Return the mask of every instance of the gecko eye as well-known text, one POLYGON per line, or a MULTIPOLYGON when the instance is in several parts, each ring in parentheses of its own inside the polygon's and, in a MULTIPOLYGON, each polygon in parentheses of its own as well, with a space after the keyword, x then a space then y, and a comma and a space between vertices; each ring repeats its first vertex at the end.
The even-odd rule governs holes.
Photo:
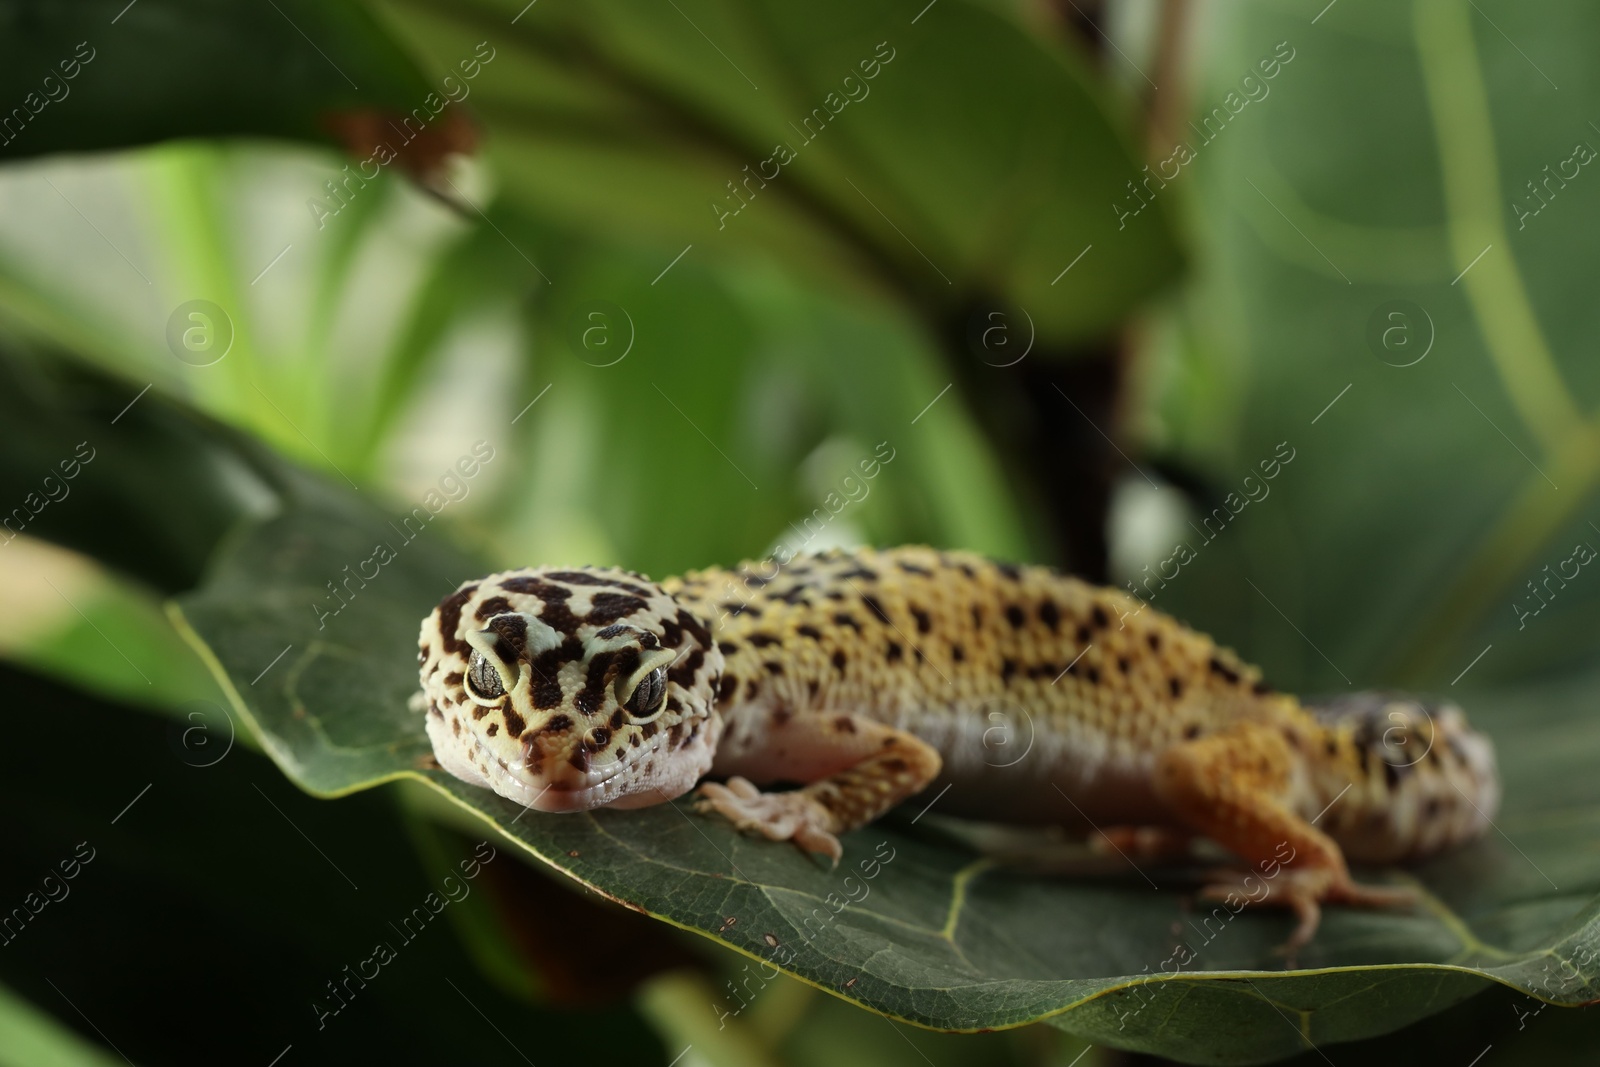
POLYGON ((667 669, 663 666, 650 671, 642 677, 629 698, 622 705, 636 720, 651 717, 660 709, 664 699, 666 688, 665 678, 667 669))
POLYGON ((483 700, 490 700, 505 695, 504 687, 497 669, 479 651, 474 650, 470 658, 466 679, 469 694, 483 700))

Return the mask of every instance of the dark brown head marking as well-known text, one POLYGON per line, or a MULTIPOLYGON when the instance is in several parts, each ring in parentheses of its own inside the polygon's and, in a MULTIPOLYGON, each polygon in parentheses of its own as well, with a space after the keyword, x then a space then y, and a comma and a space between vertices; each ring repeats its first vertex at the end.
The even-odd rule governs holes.
POLYGON ((646 600, 636 596, 612 592, 600 592, 593 597, 590 610, 584 621, 593 624, 602 624, 609 623, 644 610, 648 607, 646 600))
POLYGON ((461 653, 467 648, 466 644, 459 636, 461 611, 466 603, 477 590, 477 585, 470 585, 458 590, 439 604, 439 628, 445 651, 452 653, 461 653))
POLYGON ((486 620, 498 614, 512 611, 511 603, 505 598, 500 596, 488 597, 480 603, 476 611, 477 619, 486 620))

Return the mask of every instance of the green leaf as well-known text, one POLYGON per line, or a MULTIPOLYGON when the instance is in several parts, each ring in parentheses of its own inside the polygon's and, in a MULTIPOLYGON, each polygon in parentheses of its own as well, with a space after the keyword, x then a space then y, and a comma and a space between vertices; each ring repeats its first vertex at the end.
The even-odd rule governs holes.
MULTIPOLYGON (((0 649, 5 658, 80 689, 156 711, 183 714, 191 701, 222 699, 214 680, 166 622, 159 599, 135 584, 90 569, 86 574, 61 565, 61 561, 30 554, 22 563, 46 574, 59 567, 52 585, 61 580, 61 570, 78 578, 76 590, 42 588, 38 595, 47 599, 43 611, 29 611, 30 624, 16 629, 15 643, 0 649)), ((23 552, 22 543, 6 548, 7 553, 23 552)), ((21 600, 28 610, 36 607, 30 599, 21 600)), ((19 573, 13 569, 5 574, 8 580, 19 573)))
MULTIPOLYGON (((507 1064, 574 1062, 592 1053, 597 1031, 619 1062, 661 1065, 671 1059, 637 1013, 625 1005, 561 1009, 531 1001, 481 974, 459 936, 520 859, 493 837, 494 855, 476 848, 486 835, 462 836, 410 825, 388 794, 373 792, 336 804, 320 803, 286 783, 267 760, 235 743, 243 727, 219 705, 183 726, 0 665, 0 684, 20 706, 51 709, 50 715, 8 716, 10 744, 0 751, 0 805, 30 814, 9 824, 0 892, 8 904, 0 963, 3 985, 141 1066, 192 1063, 199 1048, 213 1061, 267 1063, 287 1049, 310 1062, 409 1062, 507 1064), (90 744, 73 753, 73 775, 38 753, 61 750, 61 722, 115 743, 90 744), (161 1005, 184 1005, 183 1025, 155 1025, 161 1005), (19 926, 14 912, 32 893, 34 914, 19 926), (136 968, 103 965, 105 959, 137 960, 136 968), (393 956, 377 960, 376 944, 386 944, 393 956)), ((0 994, 0 1063, 47 1064, 28 1044, 29 1029, 11 1026, 14 1003, 0 994)), ((563 902, 575 914, 593 921, 593 903, 563 902)))
POLYGON ((827 534, 849 538, 860 528, 897 539, 942 537, 1000 555, 1025 552, 1015 506, 1000 490, 996 462, 955 395, 913 421, 950 383, 935 376, 925 340, 908 324, 879 310, 804 290, 779 274, 684 262, 673 268, 674 288, 650 285, 649 262, 638 250, 605 248, 568 258, 560 290, 537 288, 529 310, 539 360, 527 388, 528 400, 550 391, 512 430, 526 435, 508 461, 532 467, 508 480, 521 488, 508 503, 510 520, 525 537, 514 544, 508 558, 617 559, 661 572, 765 553, 778 540, 801 550, 827 534), (577 516, 592 517, 604 533, 585 546, 550 532, 577 516), (627 356, 582 348, 583 329, 601 324, 627 356), (822 503, 853 470, 854 500, 835 515, 822 503), (857 465, 881 446, 890 459, 877 479, 861 480, 857 465), (838 467, 822 471, 828 451, 837 452, 838 467))
POLYGON ((918 3, 749 4, 723 0, 679 4, 533 5, 497 0, 445 4, 429 0, 393 0, 380 5, 403 34, 442 71, 454 70, 487 38, 496 51, 472 85, 472 102, 487 128, 486 151, 507 200, 588 233, 619 235, 655 246, 657 271, 689 244, 692 257, 774 257, 843 292, 869 286, 904 297, 936 315, 976 300, 1006 300, 1029 311, 1042 346, 1103 333, 1176 274, 1180 258, 1162 208, 1124 225, 1112 207, 1141 166, 1119 115, 1077 57, 984 5, 949 0, 918 19, 918 3), (1082 253, 1082 267, 1062 277, 1082 253))
POLYGON ((53 152, 113 149, 180 137, 263 136, 336 143, 329 120, 334 114, 361 110, 404 115, 421 106, 431 87, 362 7, 343 0, 316 3, 299 0, 240 5, 221 0, 87 0, 66 4, 21 0, 0 1, 0 98, 8 109, 0 135, 0 161, 53 152))
POLYGON ((420 618, 474 566, 443 544, 443 516, 406 543, 383 513, 333 487, 296 477, 283 511, 229 540, 200 589, 177 600, 173 614, 285 772, 310 791, 334 796, 398 777, 419 777, 559 870, 621 902, 765 960, 783 952, 784 969, 839 996, 898 1019, 951 1031, 1002 1028, 1043 1019, 1102 1043, 1218 1063, 1260 1062, 1304 1047, 1383 1033, 1447 1006, 1497 980, 1567 1005, 1595 997, 1593 963, 1566 972, 1558 962, 1600 948, 1600 866, 1567 843, 1600 828, 1600 812, 1576 783, 1600 753, 1600 733, 1587 713, 1598 681, 1589 676, 1535 690, 1479 695, 1474 715, 1501 742, 1508 800, 1498 834, 1414 871, 1428 904, 1414 913, 1332 910, 1293 973, 1273 951, 1289 932, 1286 916, 1251 912, 1224 919, 1200 914, 1185 878, 1158 871, 1160 890, 1133 876, 1096 880, 1047 879, 997 867, 939 834, 893 821, 848 835, 845 866, 830 873, 791 848, 748 839, 678 803, 635 811, 542 816, 424 766, 430 745, 406 700, 415 688, 415 636, 420 618), (328 592, 383 542, 397 555, 367 582, 344 584, 343 606, 328 592), (1198 954, 1188 967, 1173 963, 1178 939, 1198 954), (1571 773, 1548 764, 1554 750, 1571 773), (843 898, 871 887, 858 905, 843 898))
MULTIPOLYGON (((1415 1063, 1475 1063, 1475 1067, 1519 1067, 1525 1063, 1581 1065, 1591 1060, 1596 1038, 1596 1023, 1592 1011, 1561 1011, 1510 988, 1497 987, 1400 1032, 1338 1048, 1338 1062, 1391 1066, 1415 1063)), ((1284 1067, 1326 1067, 1327 1061, 1314 1049, 1284 1062, 1284 1067)))
POLYGON ((1204 488, 1160 557, 1185 540, 1201 558, 1156 592, 1155 605, 1212 625, 1222 638, 1254 649, 1275 683, 1293 689, 1397 684, 1444 689, 1471 664, 1470 678, 1509 680, 1592 664, 1600 618, 1600 582, 1570 561, 1579 543, 1600 549, 1600 365, 1592 358, 1594 234, 1600 215, 1592 165, 1538 199, 1528 187, 1573 154, 1575 142, 1600 145, 1590 121, 1600 109, 1600 91, 1581 56, 1600 44, 1600 12, 1576 5, 1545 17, 1506 3, 1419 3, 1333 7, 1319 21, 1274 2, 1231 5, 1195 100, 1201 112, 1220 102, 1282 40, 1296 51, 1259 99, 1233 118, 1182 177, 1214 224, 1210 270, 1182 308, 1180 341, 1167 350, 1153 444, 1171 464, 1199 473, 1204 488), (1298 453, 1259 502, 1240 504, 1281 441, 1298 453), (1197 530, 1232 491, 1236 500, 1208 530, 1197 530))
POLYGON ((0 464, 0 499, 7 502, 5 542, 22 533, 83 551, 163 592, 191 587, 217 541, 241 518, 270 511, 277 505, 270 458, 251 441, 162 396, 71 362, 29 354, 0 338, 0 422, 6 461, 0 464))
POLYGON ((37 1008, 8 990, 0 986, 0 1054, 0 1065, 7 1067, 113 1067, 121 1061, 84 1040, 37 1008))

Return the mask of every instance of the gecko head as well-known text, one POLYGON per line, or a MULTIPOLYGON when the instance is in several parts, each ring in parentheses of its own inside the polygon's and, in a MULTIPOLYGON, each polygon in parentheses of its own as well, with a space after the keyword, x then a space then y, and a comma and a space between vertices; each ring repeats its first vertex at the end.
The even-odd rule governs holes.
POLYGON ((658 803, 686 792, 710 768, 722 722, 712 709, 725 662, 706 625, 649 579, 622 570, 538 568, 504 572, 461 585, 423 620, 419 642, 420 679, 426 704, 426 729, 439 765, 457 777, 539 811, 578 811, 602 806, 635 807, 658 803))

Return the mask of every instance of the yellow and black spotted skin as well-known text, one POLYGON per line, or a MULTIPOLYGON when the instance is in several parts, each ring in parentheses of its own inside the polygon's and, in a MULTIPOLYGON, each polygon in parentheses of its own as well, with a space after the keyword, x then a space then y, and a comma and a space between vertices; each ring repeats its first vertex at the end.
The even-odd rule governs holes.
POLYGON ((838 857, 838 836, 921 791, 949 786, 940 810, 1004 821, 1063 824, 1136 848, 1154 830, 1180 842, 1190 834, 1210 837, 1251 863, 1287 864, 1273 900, 1300 913, 1296 942, 1312 936, 1321 901, 1392 905, 1406 894, 1353 883, 1344 856, 1383 863, 1428 853, 1481 833, 1499 800, 1493 749, 1454 709, 1363 693, 1312 710, 1263 684, 1259 672, 1216 643, 1132 598, 1040 567, 997 563, 971 554, 912 547, 819 554, 692 573, 657 584, 630 572, 595 568, 514 570, 465 584, 423 621, 420 652, 427 729, 440 765, 459 777, 544 812, 650 805, 684 794, 708 774, 728 781, 701 784, 701 806, 748 830, 838 857), (758 786, 800 785, 771 793, 758 786))

